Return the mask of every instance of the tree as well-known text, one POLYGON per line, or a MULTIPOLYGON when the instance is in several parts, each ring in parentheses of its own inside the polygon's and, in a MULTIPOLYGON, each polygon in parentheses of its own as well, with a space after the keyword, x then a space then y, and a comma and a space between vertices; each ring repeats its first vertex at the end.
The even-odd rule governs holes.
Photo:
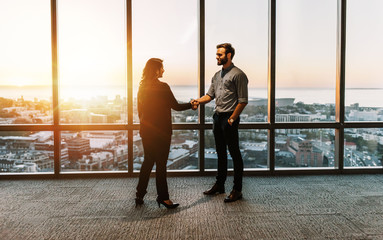
POLYGON ((368 140, 367 142, 366 140, 366 145, 369 152, 373 153, 377 151, 378 146, 378 142, 374 140, 368 140))

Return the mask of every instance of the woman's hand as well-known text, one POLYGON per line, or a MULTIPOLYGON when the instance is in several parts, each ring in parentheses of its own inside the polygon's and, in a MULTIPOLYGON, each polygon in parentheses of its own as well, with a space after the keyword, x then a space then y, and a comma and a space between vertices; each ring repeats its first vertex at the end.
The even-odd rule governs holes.
POLYGON ((198 108, 199 104, 200 103, 196 100, 194 99, 190 101, 190 102, 192 106, 192 110, 196 110, 198 108))

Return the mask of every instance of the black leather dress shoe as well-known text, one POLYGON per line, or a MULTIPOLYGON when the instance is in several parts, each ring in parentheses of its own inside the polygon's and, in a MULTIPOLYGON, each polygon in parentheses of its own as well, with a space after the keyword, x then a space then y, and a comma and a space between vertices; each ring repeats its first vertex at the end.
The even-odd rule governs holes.
POLYGON ((224 200, 224 202, 232 202, 236 201, 240 199, 242 199, 242 193, 240 191, 232 190, 229 196, 227 196, 224 200))
POLYGON ((208 195, 215 195, 217 193, 222 194, 220 193, 225 193, 225 191, 224 186, 220 186, 216 184, 214 184, 212 188, 208 190, 203 192, 203 194, 208 195))

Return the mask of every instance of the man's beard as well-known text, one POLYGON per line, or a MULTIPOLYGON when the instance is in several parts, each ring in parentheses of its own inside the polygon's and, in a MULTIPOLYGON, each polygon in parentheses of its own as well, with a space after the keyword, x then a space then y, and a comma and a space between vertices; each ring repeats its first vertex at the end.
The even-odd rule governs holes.
POLYGON ((219 61, 217 61, 217 65, 225 65, 228 61, 228 59, 226 55, 224 58, 219 61))

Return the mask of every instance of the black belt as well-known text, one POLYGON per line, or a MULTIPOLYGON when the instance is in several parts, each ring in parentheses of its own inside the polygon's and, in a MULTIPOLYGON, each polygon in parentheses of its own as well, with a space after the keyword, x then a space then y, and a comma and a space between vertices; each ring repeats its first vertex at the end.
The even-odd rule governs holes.
POLYGON ((234 113, 232 112, 216 112, 214 113, 218 116, 230 116, 234 113))

